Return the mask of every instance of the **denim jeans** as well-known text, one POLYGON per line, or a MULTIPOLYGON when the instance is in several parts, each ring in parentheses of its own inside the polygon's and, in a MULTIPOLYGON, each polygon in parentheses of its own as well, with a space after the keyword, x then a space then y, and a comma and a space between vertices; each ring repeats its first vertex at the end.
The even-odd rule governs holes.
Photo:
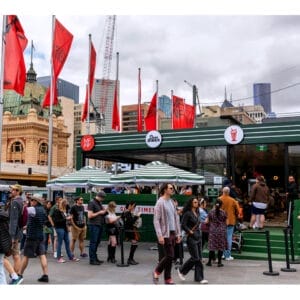
POLYGON ((102 234, 103 228, 101 225, 96 225, 90 224, 89 226, 90 238, 89 249, 89 253, 90 261, 96 261, 97 259, 97 249, 101 241, 102 234))
POLYGON ((0 285, 4 285, 7 284, 5 271, 4 270, 4 266, 3 262, 4 258, 4 254, 1 253, 0 256, 0 285))
POLYGON ((231 255, 232 241, 234 229, 234 226, 232 225, 228 225, 227 228, 227 248, 224 252, 224 255, 225 259, 230 257, 231 255))
POLYGON ((70 249, 69 232, 65 230, 62 228, 56 228, 57 236, 57 256, 58 260, 61 256, 61 251, 63 241, 65 244, 65 249, 67 253, 68 258, 71 259, 72 259, 74 255, 73 254, 70 249))

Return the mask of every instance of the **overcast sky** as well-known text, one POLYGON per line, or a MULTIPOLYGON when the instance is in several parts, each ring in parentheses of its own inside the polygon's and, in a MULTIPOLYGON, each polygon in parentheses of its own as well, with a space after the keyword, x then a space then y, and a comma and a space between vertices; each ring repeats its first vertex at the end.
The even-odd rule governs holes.
MULTIPOLYGON (((159 81, 159 95, 170 95, 173 89, 175 95, 185 98, 188 103, 192 103, 192 88, 186 84, 184 79, 197 86, 201 105, 220 104, 224 101, 224 91, 226 86, 228 99, 232 98, 234 105, 253 105, 253 84, 264 82, 271 83, 272 97, 272 110, 277 113, 289 113, 300 112, 299 100, 300 96, 300 17, 298 13, 286 15, 273 14, 263 15, 259 13, 222 14, 218 11, 214 14, 181 15, 180 10, 171 15, 164 14, 165 10, 162 10, 163 14, 150 15, 145 12, 133 14, 117 14, 114 46, 111 66, 110 79, 116 79, 116 52, 120 53, 119 75, 120 83, 120 105, 137 103, 138 68, 141 68, 142 91, 142 102, 150 101, 155 90, 155 80, 159 81)), ((60 75, 61 78, 80 86, 80 102, 84 101, 84 87, 87 81, 88 63, 88 33, 92 34, 92 39, 97 51, 97 60, 96 77, 101 79, 103 72, 103 49, 105 33, 105 15, 98 10, 93 10, 94 14, 80 14, 66 15, 61 12, 55 13, 57 19, 75 36, 68 58, 60 75)), ((38 76, 50 75, 51 29, 52 22, 51 11, 47 15, 44 10, 40 14, 32 15, 25 10, 17 12, 29 41, 25 56, 27 68, 30 62, 30 41, 33 40, 35 48, 33 64, 38 76)))

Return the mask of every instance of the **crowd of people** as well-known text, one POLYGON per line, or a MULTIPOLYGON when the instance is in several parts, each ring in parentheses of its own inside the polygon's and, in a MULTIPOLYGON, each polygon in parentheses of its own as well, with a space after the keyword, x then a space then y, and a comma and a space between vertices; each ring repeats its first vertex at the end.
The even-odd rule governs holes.
POLYGON ((26 193, 24 199, 22 195, 23 191, 21 185, 17 184, 10 187, 10 196, 5 206, 0 208, 0 284, 7 284, 17 285, 21 283, 30 258, 39 257, 42 271, 41 275, 37 280, 45 283, 49 282, 48 265, 47 255, 51 246, 54 258, 59 264, 68 261, 63 257, 62 249, 63 245, 69 262, 77 262, 83 258, 89 258, 89 265, 101 265, 104 261, 99 259, 97 252, 105 228, 108 239, 107 256, 107 262, 116 263, 115 254, 119 238, 120 226, 124 226, 126 239, 130 241, 131 245, 127 262, 130 266, 139 264, 134 258, 134 254, 138 246, 139 236, 136 223, 141 217, 139 213, 135 212, 136 202, 130 201, 121 215, 116 216, 116 202, 110 201, 105 208, 102 203, 107 195, 102 190, 96 194, 93 200, 88 203, 87 214, 85 211, 82 197, 76 197, 71 208, 66 199, 59 196, 55 198, 55 203, 46 200, 40 195, 26 193), (89 230, 89 253, 84 252, 87 230, 89 230), (75 245, 78 240, 79 257, 75 256, 75 245), (22 221, 25 215, 27 220, 23 225, 22 221), (7 282, 7 272, 11 280, 7 282))
MULTIPOLYGON (((137 224, 141 219, 141 214, 136 212, 136 204, 133 200, 127 203, 123 212, 117 216, 115 202, 111 201, 104 206, 103 202, 106 197, 106 193, 100 190, 89 203, 85 212, 82 197, 76 197, 71 208, 66 198, 56 197, 54 205, 37 194, 26 193, 23 199, 22 194, 22 185, 16 184, 11 186, 10 199, 4 208, 0 209, 0 284, 6 284, 7 272, 10 278, 9 284, 21 284, 30 258, 39 257, 42 273, 37 280, 45 283, 49 282, 47 254, 52 250, 53 256, 58 263, 64 263, 68 260, 75 263, 84 258, 88 259, 90 265, 101 265, 105 261, 100 259, 97 252, 105 231, 107 238, 107 263, 116 264, 115 252, 119 243, 120 227, 124 229, 124 239, 130 242, 130 248, 127 260, 127 265, 138 265, 135 255, 140 237, 137 224), (85 252, 85 242, 88 231, 89 233, 88 253, 85 252), (63 245, 68 259, 63 257, 62 250, 63 245), (75 254, 78 242, 78 258, 75 254), (26 226, 22 223, 26 215, 26 226)), ((153 223, 158 243, 158 262, 152 274, 152 279, 155 284, 159 283, 160 275, 163 274, 165 284, 174 284, 172 276, 172 264, 179 261, 177 268, 177 273, 180 280, 185 281, 188 273, 194 269, 194 281, 203 284, 209 283, 205 278, 203 252, 205 244, 208 250, 208 259, 205 266, 212 267, 215 263, 217 267, 224 267, 222 260, 230 261, 234 259, 231 253, 233 236, 236 226, 242 224, 245 212, 243 199, 247 199, 251 205, 251 210, 248 229, 264 229, 266 211, 274 202, 274 196, 268 187, 263 176, 259 175, 248 193, 242 192, 234 186, 230 180, 225 180, 219 196, 208 210, 209 199, 200 195, 193 195, 190 186, 177 191, 171 182, 160 185, 159 196, 154 207, 153 223), (175 192, 190 196, 180 209, 174 197, 175 192), (190 256, 183 260, 183 236, 190 256)), ((294 200, 298 198, 298 189, 293 176, 289 176, 287 192, 288 226, 293 226, 291 217, 294 207, 294 200)))

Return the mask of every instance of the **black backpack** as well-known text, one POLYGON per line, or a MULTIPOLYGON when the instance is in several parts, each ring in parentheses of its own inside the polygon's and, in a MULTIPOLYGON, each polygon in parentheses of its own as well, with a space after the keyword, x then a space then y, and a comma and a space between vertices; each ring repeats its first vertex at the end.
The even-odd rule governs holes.
POLYGON ((10 256, 11 255, 12 241, 11 237, 9 233, 9 219, 8 214, 4 209, 0 208, 0 253, 4 253, 6 256, 10 256))

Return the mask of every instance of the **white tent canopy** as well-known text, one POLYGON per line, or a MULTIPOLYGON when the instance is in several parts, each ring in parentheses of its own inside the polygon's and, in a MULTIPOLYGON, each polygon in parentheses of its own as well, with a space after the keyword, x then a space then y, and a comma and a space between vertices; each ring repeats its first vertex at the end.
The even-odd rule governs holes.
POLYGON ((201 185, 205 183, 204 177, 195 173, 190 172, 179 168, 174 167, 166 163, 159 161, 153 161, 138 169, 129 171, 124 173, 111 176, 110 181, 114 185, 127 185, 134 184, 155 185, 166 182, 172 183, 178 185, 201 185))

